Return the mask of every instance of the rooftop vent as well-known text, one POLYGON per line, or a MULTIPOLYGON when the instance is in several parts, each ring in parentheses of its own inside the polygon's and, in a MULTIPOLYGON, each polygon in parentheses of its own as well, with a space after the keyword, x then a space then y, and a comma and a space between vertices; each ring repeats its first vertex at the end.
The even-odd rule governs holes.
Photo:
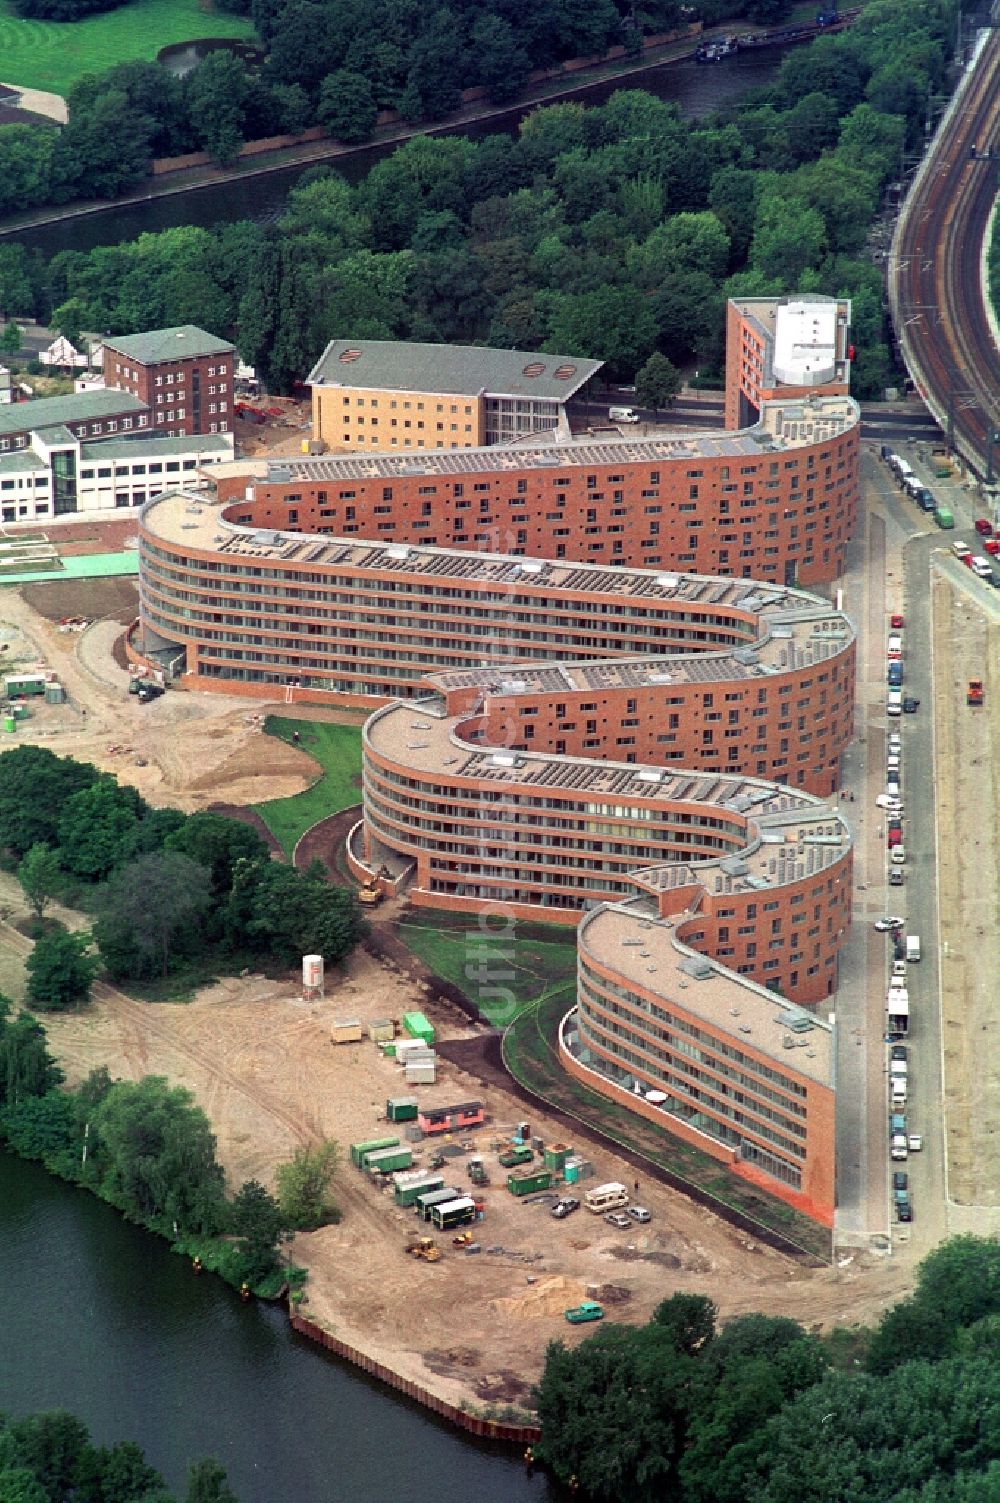
POLYGON ((340 363, 350 363, 360 358, 362 353, 360 349, 354 348, 348 348, 341 352, 338 358, 340 363))
POLYGON ((536 361, 530 363, 523 368, 523 375, 530 378, 535 378, 544 375, 546 367, 544 362, 536 361))
POLYGON ((576 373, 576 366, 569 364, 565 364, 557 367, 553 373, 553 378, 557 380, 563 381, 571 379, 576 373))

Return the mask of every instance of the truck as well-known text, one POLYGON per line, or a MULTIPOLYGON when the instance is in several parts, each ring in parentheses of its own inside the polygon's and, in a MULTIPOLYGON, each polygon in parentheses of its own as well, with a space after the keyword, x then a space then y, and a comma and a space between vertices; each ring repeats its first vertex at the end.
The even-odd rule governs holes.
POLYGON ((611 422, 631 424, 640 422, 639 416, 632 407, 625 406, 613 406, 609 408, 608 417, 611 422))
POLYGON ((586 1323, 599 1320, 604 1317, 604 1309, 597 1301, 585 1300, 578 1305, 565 1310, 565 1319, 570 1323, 586 1323))
POLYGON ((502 1167, 508 1169, 532 1162, 534 1155, 532 1148, 526 1144, 519 1146, 512 1146, 499 1154, 499 1162, 502 1167))
POLYGON ((984 687, 983 680, 969 679, 967 689, 967 706, 978 707, 984 705, 984 687))
POLYGON ((942 530, 954 529, 954 517, 951 509, 945 506, 938 505, 933 512, 935 524, 942 530))
POLYGON ((906 935, 906 961, 912 963, 919 962, 921 958, 921 947, 919 935, 914 934, 906 935))
POLYGON ((887 1021, 887 1033, 890 1038, 897 1039, 905 1038, 908 1034, 909 1022, 909 1006, 908 989, 899 987, 890 987, 887 993, 886 1003, 887 1021))

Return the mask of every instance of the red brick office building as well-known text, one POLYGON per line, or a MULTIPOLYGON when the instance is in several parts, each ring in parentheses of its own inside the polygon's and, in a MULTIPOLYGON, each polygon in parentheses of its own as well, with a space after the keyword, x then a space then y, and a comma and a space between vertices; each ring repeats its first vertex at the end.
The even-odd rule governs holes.
POLYGON ((233 426, 236 351, 232 344, 192 325, 107 338, 103 342, 103 372, 106 387, 132 393, 149 407, 151 426, 171 437, 231 433, 233 426))

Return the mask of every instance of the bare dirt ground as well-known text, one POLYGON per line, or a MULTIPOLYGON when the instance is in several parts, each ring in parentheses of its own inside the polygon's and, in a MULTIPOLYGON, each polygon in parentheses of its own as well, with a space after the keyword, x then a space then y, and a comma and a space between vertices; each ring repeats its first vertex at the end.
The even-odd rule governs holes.
POLYGON ((1000 1130, 1000 1077, 996 1068, 997 1006, 996 978, 1000 965, 1000 847, 995 818, 1000 790, 1000 678, 995 670, 1000 659, 1000 625, 988 605, 980 609, 972 595, 954 589, 944 576, 934 576, 933 593, 936 763, 955 775, 937 779, 937 794, 943 1059, 947 1121, 949 1224, 956 1230, 1000 1230, 1000 1163, 996 1140, 1000 1130), (982 678, 987 696, 981 709, 965 705, 968 679, 982 678))
MULTIPOLYGON (((793 1315, 811 1327, 870 1320, 907 1291, 908 1271, 867 1253, 822 1270, 807 1268, 750 1239, 667 1187, 643 1180, 640 1194, 654 1215, 651 1225, 621 1233, 582 1210, 561 1223, 550 1218, 548 1204, 526 1205, 510 1196, 489 1144, 524 1116, 548 1142, 566 1140, 561 1124, 531 1111, 500 1083, 482 1083, 444 1060, 435 1086, 415 1089, 429 1103, 483 1099, 491 1120, 474 1145, 488 1154, 491 1177, 480 1255, 465 1255, 440 1236, 445 1255, 438 1264, 417 1263, 402 1252, 415 1221, 346 1163, 338 1178, 343 1221, 294 1242, 291 1256, 310 1269, 306 1314, 454 1403, 519 1402, 539 1373, 551 1338, 582 1339, 562 1318, 564 1308, 595 1290, 619 1319, 642 1322, 660 1300, 678 1290, 705 1292, 726 1316, 752 1310, 793 1315)), ((471 1039, 476 1031, 448 1007, 435 1009, 422 986, 392 964, 359 952, 343 975, 330 979, 325 1002, 302 1002, 296 981, 276 982, 253 976, 222 981, 189 1004, 143 1004, 101 985, 86 1013, 46 1019, 51 1043, 72 1084, 100 1063, 124 1079, 156 1072, 188 1087, 209 1115, 232 1186, 252 1176, 271 1184, 276 1165, 320 1133, 346 1143, 381 1133, 387 1096, 406 1093, 399 1070, 370 1043, 335 1047, 328 1040, 333 1019, 396 1016, 416 1004, 430 1011, 443 1039, 471 1039)), ((133 783, 153 802, 193 808, 219 801, 257 800, 304 787, 315 770, 303 752, 259 735, 260 706, 222 696, 171 693, 145 707, 123 694, 124 677, 112 654, 116 632, 62 633, 11 590, 0 599, 0 627, 10 653, 31 651, 55 669, 71 694, 68 707, 43 706, 17 737, 89 759, 133 783), (114 744, 130 746, 128 755, 108 751, 114 744)), ((30 946, 5 922, 0 931, 0 980, 18 997, 20 963, 30 946)), ((593 1154, 598 1179, 633 1182, 636 1171, 609 1151, 593 1154)), ((12 923, 25 912, 14 880, 0 878, 0 908, 12 923)), ((453 1182, 469 1183, 459 1157, 453 1182)), ((433 1150, 416 1145, 424 1164, 433 1150)))

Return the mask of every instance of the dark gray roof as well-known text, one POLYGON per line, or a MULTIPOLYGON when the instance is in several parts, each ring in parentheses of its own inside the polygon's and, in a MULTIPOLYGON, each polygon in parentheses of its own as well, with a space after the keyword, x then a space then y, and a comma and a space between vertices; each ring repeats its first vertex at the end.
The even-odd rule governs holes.
POLYGON ((0 436, 29 431, 36 431, 60 425, 78 422, 88 422, 120 414, 131 414, 149 411, 147 404, 134 395, 113 389, 104 389, 77 394, 38 399, 27 402, 0 406, 0 436))
POLYGON ((503 395, 565 401, 604 365, 601 361, 514 350, 418 343, 359 340, 332 340, 307 378, 307 384, 467 395, 503 395))
POLYGON ((140 364, 151 364, 235 352, 232 344, 196 326, 187 325, 165 329, 148 331, 134 335, 105 337, 103 341, 104 346, 135 360, 140 364))

